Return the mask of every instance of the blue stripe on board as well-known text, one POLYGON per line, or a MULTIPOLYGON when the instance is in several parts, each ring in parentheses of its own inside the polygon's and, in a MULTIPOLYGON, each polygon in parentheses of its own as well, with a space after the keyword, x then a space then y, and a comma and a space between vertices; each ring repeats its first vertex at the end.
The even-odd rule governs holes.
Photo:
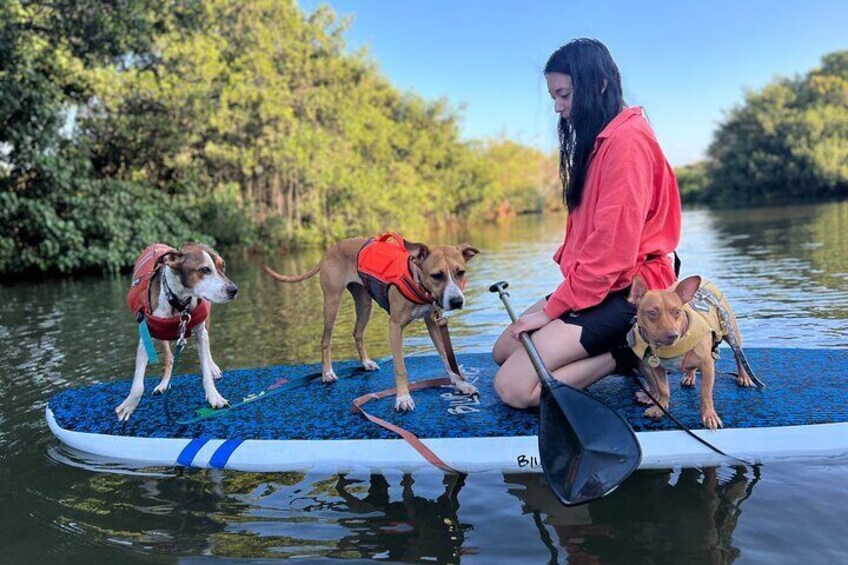
POLYGON ((180 454, 177 459, 176 464, 187 467, 190 467, 195 457, 199 451, 209 440, 209 438, 202 438, 196 438, 187 444, 180 454))
POLYGON ((210 459, 209 464, 212 468, 224 469, 232 453, 243 443, 244 439, 228 439, 215 451, 210 459))

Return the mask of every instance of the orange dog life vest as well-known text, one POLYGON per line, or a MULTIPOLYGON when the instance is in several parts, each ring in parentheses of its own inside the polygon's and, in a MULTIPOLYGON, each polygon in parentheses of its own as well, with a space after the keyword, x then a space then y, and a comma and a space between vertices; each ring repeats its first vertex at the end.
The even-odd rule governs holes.
MULTIPOLYGON (((143 314, 152 337, 162 340, 174 341, 179 338, 180 315, 168 318, 161 318, 153 316, 150 304, 150 282, 155 273, 162 267, 161 257, 174 249, 164 244, 156 243, 145 249, 135 261, 131 286, 127 298, 128 307, 134 315, 143 314)), ((191 337, 191 328, 205 321, 208 317, 210 311, 208 302, 198 299, 198 304, 191 312, 191 320, 187 327, 185 337, 191 337)))
POLYGON ((434 300, 432 294, 415 281, 410 268, 410 254, 405 247, 403 237, 396 233, 386 233, 374 239, 369 239, 359 251, 357 263, 358 273, 367 292, 385 311, 390 312, 389 297, 389 289, 394 285, 408 301, 422 305, 431 304, 434 300))

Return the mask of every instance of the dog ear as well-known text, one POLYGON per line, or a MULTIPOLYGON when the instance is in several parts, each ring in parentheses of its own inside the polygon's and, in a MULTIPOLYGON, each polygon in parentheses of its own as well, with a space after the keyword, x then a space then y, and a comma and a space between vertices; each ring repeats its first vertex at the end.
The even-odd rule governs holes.
POLYGON ((470 261, 474 257, 480 253, 479 249, 476 248, 471 245, 466 243, 462 243, 457 247, 466 262, 470 261))
POLYGON ((183 253, 179 251, 169 251, 162 255, 158 260, 158 262, 163 264, 168 267, 173 268, 178 268, 181 264, 183 260, 183 253))
POLYGON ((630 291, 628 297, 628 301, 634 305, 638 306, 647 291, 647 287, 641 277, 637 275, 635 275, 632 281, 630 291))
POLYGON ((430 250, 428 246, 422 243, 415 243, 404 239, 404 246, 409 253, 413 261, 420 263, 424 261, 429 256, 430 250))
POLYGON ((208 253, 212 259, 216 269, 220 273, 225 273, 225 263, 221 256, 213 249, 209 246, 204 244, 200 244, 199 247, 208 253))
POLYGON ((697 275, 693 275, 683 280, 678 283, 675 288, 675 292, 681 299, 684 304, 692 300, 693 296, 700 286, 701 282, 701 277, 697 275))

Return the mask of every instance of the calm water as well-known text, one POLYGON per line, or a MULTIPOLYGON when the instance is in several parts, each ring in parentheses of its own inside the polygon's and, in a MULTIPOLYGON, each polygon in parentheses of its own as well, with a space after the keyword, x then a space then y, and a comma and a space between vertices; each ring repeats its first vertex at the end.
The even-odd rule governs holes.
MULTIPOLYGON (((132 376, 135 343, 134 325, 124 306, 127 276, 82 278, 0 286, 0 563, 139 562, 256 562, 270 560, 498 563, 520 559, 527 562, 618 563, 848 563, 848 528, 845 524, 848 459, 742 468, 729 467, 639 472, 608 498, 574 510, 559 506, 539 475, 476 474, 463 479, 432 474, 402 475, 259 474, 163 468, 133 469, 90 458, 61 446, 51 435, 42 416, 49 397, 64 388, 132 376)), ((844 348, 848 343, 848 202, 824 205, 732 211, 687 211, 682 252, 685 274, 700 273, 716 281, 732 298, 748 346, 844 348)), ((216 309, 211 341, 215 359, 223 369, 285 363, 314 362, 320 358, 321 302, 317 279, 287 287, 268 279, 260 269, 266 260, 282 272, 305 271, 319 259, 315 251, 267 258, 227 257, 231 276, 243 289, 238 301, 216 309)), ((498 301, 484 289, 497 279, 511 280, 514 303, 524 307, 555 287, 559 273, 549 258, 562 236, 563 218, 533 218, 464 233, 437 233, 435 240, 472 242, 483 251, 470 267, 469 308, 451 320, 455 345, 460 352, 487 351, 507 319, 498 301)), ((342 309, 334 343, 336 358, 354 357, 352 307, 342 309)), ((372 357, 388 355, 385 314, 376 313, 366 336, 372 357)), ((423 323, 407 331, 407 352, 430 351, 423 323)), ((184 355, 183 370, 198 371, 196 354, 184 355)))

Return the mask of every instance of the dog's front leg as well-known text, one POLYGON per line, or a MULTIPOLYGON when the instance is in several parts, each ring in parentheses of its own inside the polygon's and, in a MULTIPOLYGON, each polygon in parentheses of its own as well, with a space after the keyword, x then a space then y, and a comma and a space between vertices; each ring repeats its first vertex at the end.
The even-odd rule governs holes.
POLYGON ((425 321, 429 334, 434 345, 453 384, 461 393, 471 395, 478 393, 477 388, 466 381, 464 375, 455 373, 452 369, 448 360, 445 347, 439 327, 438 322, 430 316, 426 316, 425 321))
POLYGON ((163 375, 159 383, 154 389, 153 394, 164 394, 168 389, 172 374, 174 357, 171 351, 169 341, 161 341, 162 348, 164 359, 163 375))
POLYGON ((396 396, 395 411, 409 411, 414 410, 415 405, 411 397, 408 385, 408 379, 404 361, 403 348, 403 325, 394 316, 390 316, 389 325, 389 331, 390 345, 392 352, 396 385, 396 396))
POLYGON ((198 324, 194 329, 196 337, 199 357, 201 366, 203 385, 207 402, 214 408, 221 408, 230 404, 217 390, 214 383, 214 379, 208 332, 203 324, 198 324))
MULTIPOLYGON (((210 355, 209 359, 212 373, 214 379, 217 380, 222 378, 222 372, 218 365, 212 360, 211 353, 211 346, 210 348, 210 355)), ((208 334, 211 327, 211 303, 210 306, 210 314, 205 323, 205 327, 208 334)))
POLYGON ((127 421, 135 410, 144 392, 144 379, 148 358, 146 350, 141 340, 139 342, 136 358, 136 366, 130 393, 122 403, 114 409, 120 421, 127 421))
POLYGON ((721 420, 714 409, 713 398, 713 388, 715 377, 715 373, 714 364, 711 357, 707 357, 702 363, 701 370, 702 380, 700 392, 701 415, 704 426, 711 430, 715 430, 723 425, 721 420))
POLYGON ((662 419, 664 414, 660 406, 667 409, 669 404, 670 393, 667 374, 663 367, 652 367, 643 361, 640 365, 640 371, 650 380, 657 403, 661 406, 655 404, 651 406, 644 412, 644 416, 657 420, 662 419))

